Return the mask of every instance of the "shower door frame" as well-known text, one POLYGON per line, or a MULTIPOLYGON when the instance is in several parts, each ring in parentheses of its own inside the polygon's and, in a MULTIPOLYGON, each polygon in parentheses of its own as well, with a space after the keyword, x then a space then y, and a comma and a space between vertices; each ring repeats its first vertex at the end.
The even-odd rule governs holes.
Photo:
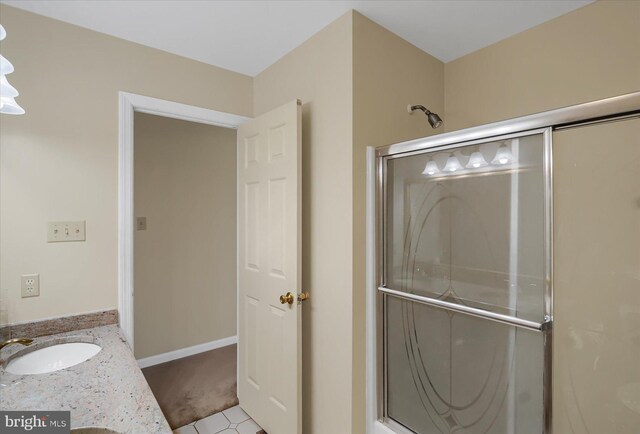
POLYGON ((367 151, 367 298, 367 433, 384 434, 411 432, 388 417, 386 405, 386 366, 384 311, 384 298, 390 296, 401 296, 406 299, 424 303, 528 329, 537 329, 544 334, 543 434, 552 434, 552 333, 553 309, 553 201, 552 134, 554 130, 616 119, 640 116, 640 91, 619 96, 504 121, 377 148, 369 147, 367 151), (385 287, 385 266, 386 242, 384 233, 386 213, 386 164, 389 159, 456 148, 503 139, 540 134, 544 134, 544 219, 545 255, 544 322, 537 323, 469 307, 460 308, 445 302, 434 302, 426 297, 397 292, 385 287))
POLYGON ((377 315, 381 328, 377 344, 382 350, 383 356, 380 377, 379 390, 381 401, 382 422, 402 432, 404 427, 388 416, 387 400, 388 378, 386 354, 387 338, 385 303, 386 297, 395 297, 399 299, 473 316, 484 320, 493 321, 542 333, 543 337, 543 418, 544 434, 549 433, 551 425, 552 335, 553 302, 552 274, 553 230, 552 226, 553 204, 552 174, 551 167, 552 150, 551 127, 503 135, 487 137, 475 140, 438 145, 426 146, 419 150, 391 153, 376 158, 377 171, 376 194, 378 206, 377 213, 377 239, 381 241, 377 245, 377 315), (387 286, 386 268, 387 260, 387 229, 386 225, 387 207, 387 163, 393 159, 445 151, 451 152, 464 147, 537 135, 543 135, 543 212, 544 216, 543 229, 543 283, 543 321, 537 322, 451 302, 438 300, 434 298, 400 291, 387 286))

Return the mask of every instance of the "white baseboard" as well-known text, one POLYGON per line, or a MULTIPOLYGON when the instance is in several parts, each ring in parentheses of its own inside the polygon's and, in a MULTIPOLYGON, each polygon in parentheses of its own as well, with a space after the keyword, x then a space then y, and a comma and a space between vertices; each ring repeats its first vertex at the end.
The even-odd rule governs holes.
POLYGON ((229 337, 189 347, 168 352, 140 359, 137 360, 140 369, 189 356, 223 347, 237 343, 237 336, 231 336, 229 337))

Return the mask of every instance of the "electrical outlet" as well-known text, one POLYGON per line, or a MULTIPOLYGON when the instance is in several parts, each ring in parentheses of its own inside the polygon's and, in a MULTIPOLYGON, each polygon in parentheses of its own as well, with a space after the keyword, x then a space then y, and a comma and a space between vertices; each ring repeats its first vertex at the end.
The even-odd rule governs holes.
POLYGON ((21 276, 21 298, 36 297, 40 295, 39 278, 39 274, 29 274, 21 276))
POLYGON ((49 222, 48 227, 47 242, 59 242, 82 241, 86 241, 85 230, 85 221, 69 221, 63 222, 49 222))

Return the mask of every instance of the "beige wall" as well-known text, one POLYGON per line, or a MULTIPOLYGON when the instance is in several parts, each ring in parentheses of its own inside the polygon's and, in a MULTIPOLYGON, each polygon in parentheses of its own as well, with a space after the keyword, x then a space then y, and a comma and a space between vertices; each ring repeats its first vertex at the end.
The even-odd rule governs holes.
POLYGON ((2 289, 10 291, 14 321, 116 306, 117 90, 124 90, 245 115, 259 114, 298 97, 303 100, 303 283, 313 296, 304 309, 303 416, 305 433, 362 432, 364 423, 364 297, 364 146, 400 141, 437 132, 429 129, 423 116, 407 116, 405 106, 410 102, 424 104, 443 115, 447 131, 640 89, 639 30, 640 2, 597 2, 445 65, 356 13, 346 14, 253 79, 3 6, 2 20, 9 34, 1 50, 17 67, 11 82, 24 93, 19 100, 29 115, 15 118, 2 117, 2 289), (45 221, 56 219, 87 219, 87 243, 45 245, 45 221), (44 295, 37 299, 19 300, 19 273, 41 272, 44 295))
POLYGON ((631 92, 640 90, 640 1, 599 1, 446 64, 445 69, 445 128, 449 131, 631 92))
POLYGON ((135 232, 134 260, 135 266, 135 354, 137 358, 146 357, 236 335, 236 130, 145 114, 136 113, 134 123, 134 172, 135 176, 134 207, 137 216, 146 217, 147 230, 135 232))
POLYGON ((297 98, 302 99, 302 243, 303 289, 310 292, 312 298, 303 305, 303 432, 308 434, 341 433, 351 432, 352 415, 350 371, 352 356, 352 306, 351 299, 352 277, 352 193, 351 189, 352 177, 352 14, 348 13, 331 24, 256 77, 254 81, 254 110, 257 115, 297 98))
POLYGON ((0 197, 0 258, 3 322, 18 322, 117 307, 117 215, 118 91, 126 91, 242 115, 252 115, 252 78, 2 5, 0 11, 8 36, 2 43, 2 54, 16 66, 10 82, 21 92, 18 102, 27 110, 26 116, 1 116, 0 197), (87 242, 46 244, 46 222, 56 220, 86 220, 87 242), (20 299, 20 274, 40 273, 41 297, 20 299))
POLYGON ((365 236, 366 176, 366 147, 384 145, 440 133, 442 128, 435 130, 430 127, 425 116, 421 112, 410 116, 407 111, 407 104, 421 104, 442 115, 444 111, 444 63, 426 53, 362 15, 356 12, 353 21, 353 157, 352 174, 353 196, 353 274, 352 287, 353 309, 353 359, 352 363, 353 381, 353 418, 352 433, 363 433, 365 421, 365 236))
POLYGON ((304 312, 303 392, 305 433, 343 432, 363 433, 365 423, 365 347, 364 298, 365 265, 364 235, 365 195, 365 148, 410 139, 436 133, 428 125, 424 116, 408 116, 406 106, 411 102, 424 104, 441 114, 444 109, 443 79, 444 67, 441 62, 356 12, 344 16, 255 78, 254 95, 254 111, 258 114, 295 98, 303 100, 303 281, 312 296, 304 312), (351 380, 344 382, 346 366, 351 380))

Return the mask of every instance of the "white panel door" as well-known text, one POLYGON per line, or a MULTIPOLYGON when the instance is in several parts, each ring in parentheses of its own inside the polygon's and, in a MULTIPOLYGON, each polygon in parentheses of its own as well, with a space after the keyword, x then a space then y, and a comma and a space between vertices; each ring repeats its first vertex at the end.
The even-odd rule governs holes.
POLYGON ((247 122, 238 129, 238 262, 239 303, 238 346, 238 395, 241 407, 269 434, 299 434, 301 430, 301 309, 297 297, 301 290, 301 185, 300 178, 301 156, 301 110, 299 101, 293 101, 247 122), (280 296, 293 293, 292 303, 281 303, 280 296))

